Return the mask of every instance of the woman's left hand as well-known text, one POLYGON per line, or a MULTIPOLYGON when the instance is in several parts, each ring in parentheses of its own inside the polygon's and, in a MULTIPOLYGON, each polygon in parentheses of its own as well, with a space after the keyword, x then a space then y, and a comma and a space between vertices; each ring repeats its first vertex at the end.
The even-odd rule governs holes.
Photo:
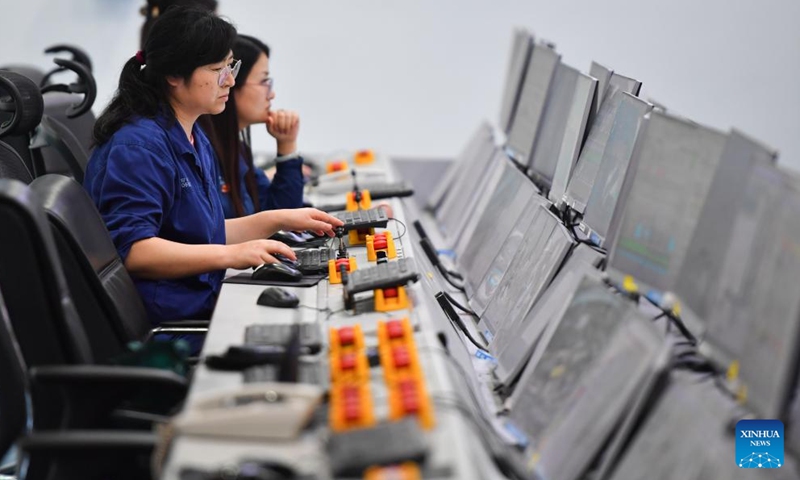
POLYGON ((334 236, 334 228, 343 225, 343 222, 337 218, 327 213, 317 209, 311 208, 301 208, 297 209, 277 210, 281 215, 281 225, 283 230, 300 231, 310 231, 320 235, 334 236))
POLYGON ((284 155, 292 153, 296 150, 296 143, 299 130, 299 116, 297 112, 285 110, 278 110, 276 111, 270 111, 266 124, 268 133, 276 139, 278 146, 278 155, 284 155))

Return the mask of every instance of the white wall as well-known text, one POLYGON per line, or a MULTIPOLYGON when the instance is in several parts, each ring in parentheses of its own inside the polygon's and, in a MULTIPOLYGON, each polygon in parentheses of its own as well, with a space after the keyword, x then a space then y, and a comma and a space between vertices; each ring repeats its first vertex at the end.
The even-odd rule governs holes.
MULTIPOLYGON (((497 119, 512 28, 520 25, 557 44, 564 61, 586 70, 593 59, 644 81, 642 97, 652 97, 669 108, 702 123, 723 129, 734 126, 781 150, 781 163, 800 170, 800 95, 799 91, 800 3, 795 0, 673 0, 667 3, 626 0, 519 1, 425 0, 307 0, 303 1, 221 0, 220 13, 230 18, 243 33, 259 36, 273 48, 271 71, 276 79, 277 106, 299 110, 302 119, 301 144, 305 151, 325 152, 341 148, 374 147, 391 154, 455 156, 481 118, 497 119)), ((47 65, 42 49, 55 42, 71 42, 86 47, 96 64, 100 95, 96 111, 111 94, 121 65, 136 49, 141 18, 137 13, 144 0, 28 0, 3 6, 3 41, 0 45, 0 63, 25 61, 47 65)), ((268 143, 262 134, 255 145, 265 149, 268 143)))

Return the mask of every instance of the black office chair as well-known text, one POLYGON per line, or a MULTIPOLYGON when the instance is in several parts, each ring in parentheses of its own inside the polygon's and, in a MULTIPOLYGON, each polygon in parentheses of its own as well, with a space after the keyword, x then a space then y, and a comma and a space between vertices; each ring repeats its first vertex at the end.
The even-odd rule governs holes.
POLYGON ((92 200, 82 186, 72 179, 58 175, 46 175, 36 179, 30 186, 43 205, 52 228, 59 255, 73 299, 86 328, 89 341, 94 351, 109 357, 132 341, 146 341, 156 333, 182 333, 203 334, 207 331, 209 322, 205 320, 194 321, 184 320, 162 323, 158 328, 152 328, 137 290, 121 259, 118 254, 104 223, 92 200), (117 338, 117 346, 112 345, 111 335, 117 338))
MULTIPOLYGON (((109 324, 93 319, 80 319, 73 304, 61 266, 50 226, 36 195, 23 183, 12 180, 0 180, 0 290, 4 295, 13 330, 27 365, 31 367, 48 367, 34 376, 36 388, 62 400, 55 405, 66 405, 67 416, 51 403, 35 406, 38 420, 43 428, 66 427, 97 428, 109 426, 115 411, 123 407, 127 401, 142 395, 163 400, 161 410, 151 411, 160 414, 169 413, 185 396, 188 381, 181 376, 165 370, 97 365, 109 360, 102 357, 120 349, 109 324), (99 346, 90 342, 84 326, 104 330, 106 337, 111 339, 108 349, 95 351, 99 346), (58 370, 62 365, 75 365, 67 370, 58 370)), ((92 332, 92 338, 99 338, 99 332, 92 332)), ((46 393, 35 398, 49 398, 46 393)))
MULTIPOLYGON (((135 432, 83 431, 31 432, 27 427, 29 419, 36 413, 27 407, 26 397, 31 394, 26 373, 26 367, 14 337, 2 296, 0 294, 0 458, 16 443, 18 448, 17 455, 17 465, 24 465, 18 478, 28 480, 50 479, 150 478, 149 461, 158 438, 153 433, 135 432)), ((0 475, 15 475, 17 468, 10 470, 0 471, 0 475)))
MULTIPOLYGON (((32 176, 37 174, 36 162, 29 146, 32 133, 40 123, 43 113, 43 100, 37 85, 29 79, 15 72, 0 70, 0 138, 9 147, 14 150, 32 176)), ((15 157, 12 163, 18 162, 15 157)))
POLYGON ((23 160, 14 148, 0 140, 0 178, 8 178, 17 180, 22 182, 28 184, 33 180, 33 176, 23 160))

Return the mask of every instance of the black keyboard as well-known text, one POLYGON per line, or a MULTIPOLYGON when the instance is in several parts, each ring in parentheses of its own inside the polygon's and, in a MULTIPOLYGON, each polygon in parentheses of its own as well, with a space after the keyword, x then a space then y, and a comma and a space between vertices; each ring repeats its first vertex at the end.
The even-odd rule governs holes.
POLYGON ((389 219, 385 211, 380 208, 373 208, 365 210, 339 212, 332 214, 344 222, 343 230, 347 231, 356 229, 377 228, 385 228, 389 219))
MULTIPOLYGON (((392 182, 394 183, 378 184, 370 186, 366 184, 365 189, 368 189, 372 200, 378 200, 390 198, 399 198, 411 196, 414 194, 413 188, 405 182, 392 182)), ((346 204, 343 203, 339 204, 331 204, 318 206, 317 208, 324 211, 329 212, 345 210, 346 204)))
MULTIPOLYGON (((250 368, 244 371, 244 383, 267 382, 279 382, 279 372, 280 368, 278 365, 266 365, 250 368)), ((298 383, 321 385, 323 382, 323 375, 321 366, 317 363, 303 363, 301 362, 298 367, 298 383)))
POLYGON ((345 288, 348 295, 352 295, 356 293, 378 289, 387 288, 406 285, 408 282, 417 281, 419 276, 414 270, 409 259, 402 258, 395 261, 392 261, 369 268, 362 268, 350 273, 345 288))
POLYGON ((296 251, 296 266, 302 273, 306 274, 325 273, 328 269, 328 259, 335 259, 335 250, 326 248, 321 248, 319 249, 309 249, 296 251))
MULTIPOLYGON (((262 345, 272 345, 283 346, 288 342, 292 333, 292 324, 258 324, 248 326, 245 331, 245 345, 259 346, 262 345)), ((320 327, 315 323, 304 323, 299 325, 299 337, 300 345, 304 347, 312 354, 320 352, 322 344, 322 338, 320 327)))

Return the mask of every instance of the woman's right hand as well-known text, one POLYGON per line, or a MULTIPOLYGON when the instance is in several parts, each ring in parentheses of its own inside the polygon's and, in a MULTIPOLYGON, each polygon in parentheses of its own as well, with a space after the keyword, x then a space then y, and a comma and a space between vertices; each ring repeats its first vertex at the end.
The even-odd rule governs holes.
POLYGON ((279 254, 292 260, 297 259, 294 251, 284 243, 275 240, 259 239, 236 244, 228 245, 229 255, 229 262, 228 268, 243 269, 258 266, 265 263, 276 263, 280 262, 271 254, 279 254))

